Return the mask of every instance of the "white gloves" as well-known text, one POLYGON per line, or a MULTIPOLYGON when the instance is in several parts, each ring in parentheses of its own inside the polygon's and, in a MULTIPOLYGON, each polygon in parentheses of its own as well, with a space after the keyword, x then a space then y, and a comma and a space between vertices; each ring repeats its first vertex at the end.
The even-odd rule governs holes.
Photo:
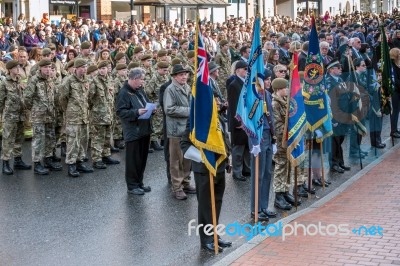
POLYGON ((277 150, 277 144, 273 144, 272 147, 273 154, 276 154, 277 150))
POLYGON ((257 146, 252 146, 252 150, 249 152, 255 157, 260 153, 261 149, 260 150, 260 145, 255 145, 257 146))
POLYGON ((321 130, 317 129, 316 131, 315 129, 316 139, 318 139, 322 138, 323 135, 321 130))

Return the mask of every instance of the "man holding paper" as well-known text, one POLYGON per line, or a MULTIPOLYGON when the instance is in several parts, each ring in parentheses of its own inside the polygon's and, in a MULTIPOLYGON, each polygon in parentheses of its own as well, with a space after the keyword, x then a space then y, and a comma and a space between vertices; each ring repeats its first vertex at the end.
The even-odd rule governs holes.
POLYGON ((136 195, 143 195, 152 189, 148 186, 144 186, 143 181, 143 176, 147 162, 148 150, 150 139, 150 135, 152 131, 150 119, 140 119, 139 117, 147 112, 146 105, 149 100, 143 90, 145 71, 141 68, 133 68, 130 72, 127 80, 121 90, 118 97, 116 109, 117 116, 121 119, 123 127, 124 139, 126 143, 126 159, 125 174, 128 191, 128 193, 136 195))

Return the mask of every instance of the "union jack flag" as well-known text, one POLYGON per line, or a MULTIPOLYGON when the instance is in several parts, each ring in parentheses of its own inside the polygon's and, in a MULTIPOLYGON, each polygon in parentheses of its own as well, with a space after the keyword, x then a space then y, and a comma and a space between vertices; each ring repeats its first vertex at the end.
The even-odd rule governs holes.
POLYGON ((192 142, 199 150, 202 156, 202 160, 209 171, 215 176, 219 165, 225 160, 226 154, 225 145, 219 121, 217 106, 214 97, 213 91, 210 85, 207 55, 202 35, 199 29, 199 21, 196 30, 195 53, 195 57, 196 61, 195 66, 197 67, 196 76, 192 88, 192 94, 190 116, 190 138, 192 142))

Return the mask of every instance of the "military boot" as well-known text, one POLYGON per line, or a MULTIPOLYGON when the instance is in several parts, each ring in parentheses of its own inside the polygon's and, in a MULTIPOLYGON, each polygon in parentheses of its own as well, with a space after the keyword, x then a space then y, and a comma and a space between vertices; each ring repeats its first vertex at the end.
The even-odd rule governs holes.
MULTIPOLYGON (((292 205, 294 206, 295 204, 295 200, 294 196, 287 191, 288 192, 286 192, 283 194, 286 201, 287 202, 292 205)), ((300 198, 298 197, 297 201, 297 205, 301 205, 301 203, 302 203, 300 198)))
POLYGON ((61 157, 66 157, 66 142, 61 142, 61 157))
POLYGON ((120 164, 120 161, 115 159, 110 156, 106 157, 102 157, 102 162, 106 164, 120 164))
POLYGON ((111 145, 110 149, 112 153, 116 153, 120 152, 119 148, 116 147, 111 145))
POLYGON ((275 203, 274 201, 274 206, 280 209, 285 210, 291 210, 292 206, 286 201, 284 197, 284 193, 278 192, 276 194, 275 203))
POLYGON ((53 153, 52 160, 55 162, 61 162, 61 158, 59 157, 57 157, 56 153, 56 149, 53 149, 53 153))
POLYGON ((114 146, 121 150, 125 148, 125 144, 124 144, 123 140, 114 140, 114 146))
POLYGON ((80 175, 76 168, 76 164, 69 164, 68 167, 68 175, 75 178, 80 176, 80 175))
POLYGON ((26 164, 22 159, 21 157, 15 157, 14 160, 14 168, 20 170, 29 170, 31 169, 31 165, 26 164))
POLYGON ((7 175, 12 175, 13 173, 13 169, 11 168, 9 164, 9 160, 3 160, 3 167, 2 172, 7 175))
POLYGON ((53 161, 52 157, 46 157, 44 161, 45 164, 44 167, 49 169, 53 171, 61 171, 62 169, 62 165, 59 163, 53 161))
POLYGON ((77 164, 76 168, 78 172, 86 173, 90 173, 94 172, 93 168, 90 167, 84 164, 82 163, 84 162, 78 161, 77 160, 77 164))
POLYGON ((41 175, 47 175, 49 174, 49 170, 43 167, 41 163, 39 162, 34 162, 34 173, 41 175))
POLYGON ((163 147, 160 145, 159 144, 157 141, 151 141, 151 146, 154 150, 158 151, 163 150, 163 147))

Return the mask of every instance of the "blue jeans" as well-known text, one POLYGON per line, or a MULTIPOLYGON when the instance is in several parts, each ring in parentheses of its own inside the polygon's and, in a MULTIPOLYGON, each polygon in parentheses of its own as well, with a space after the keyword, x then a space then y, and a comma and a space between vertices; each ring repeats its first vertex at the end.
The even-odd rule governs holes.
MULTIPOLYGON (((258 199, 258 207, 259 211, 268 208, 268 204, 270 188, 272 177, 272 159, 273 153, 271 141, 272 140, 271 135, 269 129, 263 130, 263 140, 260 145, 261 152, 259 154, 259 167, 258 186, 259 190, 258 199)), ((251 154, 251 191, 251 210, 253 213, 255 206, 255 157, 251 154)), ((249 141, 249 147, 251 151, 252 147, 249 141)))

